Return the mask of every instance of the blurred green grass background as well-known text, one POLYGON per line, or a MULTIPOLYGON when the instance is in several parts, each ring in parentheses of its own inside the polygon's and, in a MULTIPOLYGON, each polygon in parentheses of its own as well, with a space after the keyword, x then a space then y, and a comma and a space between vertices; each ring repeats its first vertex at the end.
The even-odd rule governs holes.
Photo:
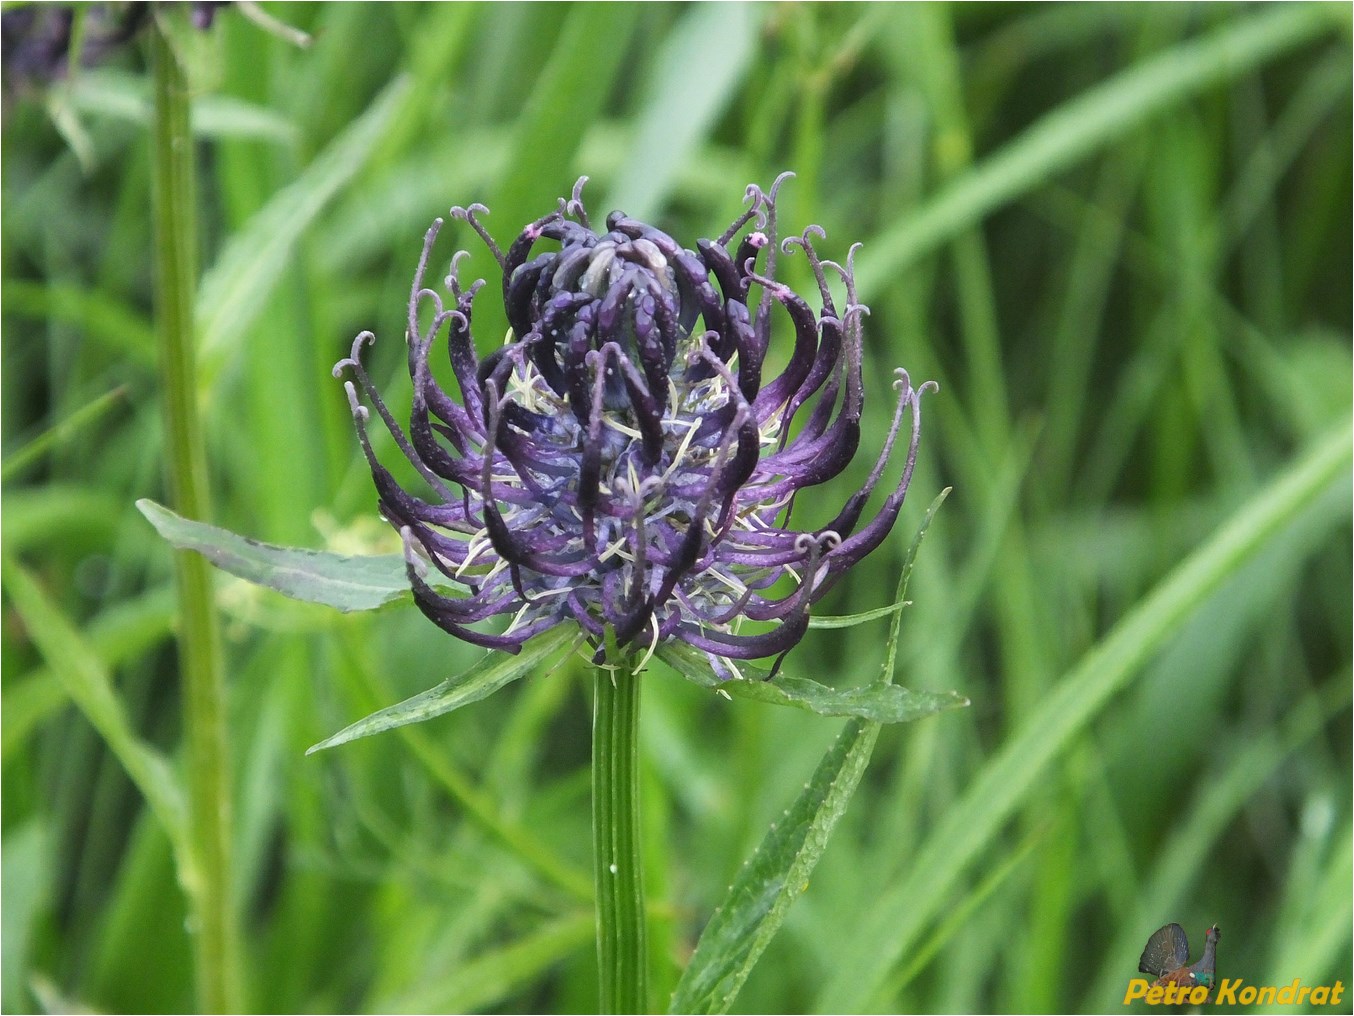
MULTIPOLYGON (((272 4, 267 11, 315 37, 299 50, 226 9, 193 49, 201 252, 199 376, 217 524, 276 543, 391 551, 333 366, 361 328, 376 330, 372 375, 408 409, 400 331, 423 229, 451 205, 482 201, 501 243, 589 174, 588 206, 649 218, 686 243, 721 232, 740 210, 744 185, 795 170, 781 209, 787 231, 823 224, 829 258, 858 240, 871 376, 860 469, 823 491, 824 516, 862 479, 886 428, 892 367, 942 384, 926 402, 920 463, 899 533, 833 595, 832 614, 881 606, 920 513, 943 486, 955 487, 923 546, 903 621, 898 683, 967 694, 973 708, 884 732, 862 785, 804 895, 739 996, 735 1011, 1117 1011, 1149 933, 1176 920, 1201 947, 1204 928, 1220 923, 1219 974, 1253 983, 1351 983, 1351 71, 1347 5, 272 4), (1335 447, 1335 477, 1262 534, 1246 562, 1124 651, 1111 636, 1164 590, 1176 567, 1291 467, 1335 447), (1060 728, 1048 714, 1086 676, 1106 693, 1060 728)), ((304 759, 304 748, 367 712, 434 684, 479 658, 409 610, 341 617, 221 578, 230 694, 238 900, 253 1011, 590 1011, 596 1006, 589 861, 587 671, 574 664, 427 725, 304 759)), ((150 303, 148 79, 136 49, 43 92, 6 97, 3 136, 3 538, 113 683, 138 735, 173 755, 181 735, 170 553, 132 506, 137 497, 163 498, 161 421, 150 303)), ((3 622, 3 1011, 78 1005, 113 1011, 181 1012, 195 1007, 185 910, 166 837, 114 755, 69 698, 69 661, 44 656, 29 637, 36 620, 5 599, 3 622)), ((708 695, 655 665, 646 684, 643 756, 655 999, 661 1005, 737 868, 808 777, 841 723, 708 695)), ((810 633, 785 666, 833 685, 870 680, 884 655, 884 623, 810 633)), ((503 334, 491 287, 476 306, 482 353, 503 334)), ((477 253, 465 274, 489 275, 493 262, 477 253)))

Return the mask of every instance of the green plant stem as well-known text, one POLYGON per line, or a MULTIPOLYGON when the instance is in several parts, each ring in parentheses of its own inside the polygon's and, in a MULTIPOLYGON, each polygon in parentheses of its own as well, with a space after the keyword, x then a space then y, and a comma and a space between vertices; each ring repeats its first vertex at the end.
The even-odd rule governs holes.
POLYGON ((649 1011, 647 1000, 645 911, 639 825, 638 728, 642 676, 623 666, 613 669, 596 669, 592 756, 594 853, 600 993, 599 1006, 602 1013, 640 1013, 649 1011))
MULTIPOLYGON (((231 805, 224 682, 220 640, 207 561, 198 555, 180 550, 174 556, 181 625, 178 639, 183 691, 192 866, 178 873, 188 898, 195 959, 197 1006, 203 1012, 240 1012, 239 945, 234 922, 230 851, 231 805)), ((192 141, 186 78, 161 24, 156 19, 151 36, 154 88, 154 116, 152 128, 152 209, 155 256, 155 311, 164 417, 166 474, 171 502, 178 511, 191 518, 208 517, 207 471, 197 403, 193 317, 196 279, 196 245, 192 141)))

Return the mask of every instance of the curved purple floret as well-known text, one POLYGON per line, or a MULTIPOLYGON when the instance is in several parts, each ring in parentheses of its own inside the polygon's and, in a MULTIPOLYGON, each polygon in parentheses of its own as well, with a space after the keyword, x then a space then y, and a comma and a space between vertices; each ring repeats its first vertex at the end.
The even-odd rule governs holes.
POLYGON ((511 330, 503 347, 480 359, 472 338, 473 304, 485 282, 462 286, 457 272, 465 251, 453 256, 444 298, 423 282, 442 219, 429 227, 411 291, 406 338, 414 397, 407 433, 394 418, 361 365, 362 350, 374 337, 363 331, 334 374, 351 373, 347 394, 385 518, 401 533, 415 601, 445 631, 478 645, 516 653, 529 638, 564 621, 576 622, 602 657, 608 629, 618 646, 637 652, 677 638, 706 653, 717 674, 734 672, 729 661, 783 655, 803 638, 813 604, 887 536, 897 519, 918 452, 921 392, 900 369, 893 421, 868 481, 821 530, 795 530, 789 521, 798 492, 841 474, 858 450, 863 409, 862 344, 864 308, 855 291, 852 247, 844 266, 818 256, 824 230, 814 225, 780 242, 775 199, 786 173, 767 192, 750 185, 748 210, 717 240, 701 240, 689 251, 658 229, 613 211, 595 233, 581 197, 584 178, 556 211, 533 222, 503 251, 480 221, 483 205, 450 210, 486 243, 502 268, 502 299, 511 330), (367 434, 371 406, 429 489, 427 498, 406 491, 376 457, 367 434), (861 521, 906 419, 911 427, 901 479, 870 520, 861 521), (818 310, 776 277, 779 258, 805 256, 817 285, 818 310), (762 377, 776 313, 786 317, 794 335, 785 368, 777 377, 762 377), (429 357, 442 331, 459 400, 438 385, 429 357), (839 275, 847 297, 839 313, 828 280, 839 275), (771 622, 772 628, 740 633, 743 620, 771 622))

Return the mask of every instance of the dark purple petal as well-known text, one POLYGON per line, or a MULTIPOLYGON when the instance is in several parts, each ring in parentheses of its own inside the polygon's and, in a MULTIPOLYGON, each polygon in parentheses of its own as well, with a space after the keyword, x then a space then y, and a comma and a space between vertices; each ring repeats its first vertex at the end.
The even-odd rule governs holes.
POLYGON ((458 251, 445 282, 451 301, 422 285, 442 223, 436 220, 426 233, 407 308, 408 367, 414 391, 407 436, 374 388, 359 356, 372 334, 362 333, 335 372, 350 371, 350 405, 385 517, 403 536, 411 586, 420 609, 445 630, 478 645, 515 651, 532 635, 568 620, 578 624, 601 656, 608 637, 637 653, 676 637, 707 653, 717 673, 735 674, 734 660, 783 655, 804 636, 812 604, 888 535, 898 516, 918 452, 919 397, 902 374, 898 408, 868 480, 823 528, 806 532, 788 526, 797 493, 843 472, 859 445, 863 410, 863 308, 856 297, 852 246, 844 266, 818 256, 824 231, 813 225, 778 246, 776 195, 790 175, 782 174, 768 191, 748 187, 749 207, 718 240, 699 240, 693 254, 665 232, 615 211, 600 234, 591 228, 579 184, 557 209, 526 226, 504 252, 481 223, 485 207, 452 208, 451 217, 469 225, 499 261, 509 339, 480 359, 472 335, 473 303, 484 282, 461 286, 458 251), (407 492, 377 458, 366 432, 370 405, 430 491, 407 492), (912 410, 912 430, 901 479, 864 526, 859 519, 885 470, 907 406, 912 410), (777 305, 788 315, 795 341, 783 373, 762 380, 777 305), (818 311, 777 277, 779 257, 804 255, 817 285, 818 311), (431 348, 443 333, 461 398, 454 398, 432 377, 431 348), (776 623, 768 632, 740 633, 742 620, 776 623), (508 615, 514 620, 501 635, 477 627, 508 615), (844 313, 838 312, 831 285, 845 286, 844 313), (441 577, 436 588, 424 577, 429 566, 441 577))

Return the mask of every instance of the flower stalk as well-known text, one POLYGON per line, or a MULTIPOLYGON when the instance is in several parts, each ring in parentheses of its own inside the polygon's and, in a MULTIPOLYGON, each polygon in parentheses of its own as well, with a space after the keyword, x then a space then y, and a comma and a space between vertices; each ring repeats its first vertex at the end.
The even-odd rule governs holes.
POLYGON ((643 868, 639 819, 638 727, 642 674, 625 665, 596 667, 592 756, 594 857, 600 1013, 647 1013, 647 958, 643 868))
MULTIPOLYGON (((187 748, 187 792, 190 820, 189 857, 179 859, 179 877, 188 899, 194 953, 198 1010, 205 1012, 240 1012, 239 950, 232 900, 230 835, 231 823, 230 763, 226 732, 226 697, 218 622, 215 614, 209 564, 197 554, 179 550, 174 559, 180 616, 179 657, 183 683, 184 725, 187 748)), ((193 315, 196 283, 196 233, 193 173, 193 148, 186 77, 158 19, 151 34, 154 91, 154 117, 152 127, 152 201, 155 256, 155 311, 164 424, 166 475, 171 501, 179 512, 197 518, 209 516, 206 459, 197 404, 193 315)))
POLYGON ((405 352, 414 393, 407 428, 397 421, 362 360, 375 335, 364 330, 337 366, 384 517, 399 533, 416 606, 444 631, 473 644, 514 654, 559 624, 577 628, 592 649, 596 668, 593 743, 594 862, 601 1011, 647 1012, 645 914, 639 829, 637 740, 641 674, 650 657, 684 642, 718 680, 741 685, 745 661, 774 657, 768 679, 807 631, 812 607, 888 536, 898 518, 917 456, 922 392, 900 368, 893 414, 864 485, 833 511, 810 491, 844 472, 859 447, 864 399, 864 317, 855 282, 854 245, 840 263, 818 253, 826 233, 817 225, 783 236, 776 204, 784 173, 766 190, 750 184, 743 213, 723 232, 686 248, 666 232, 616 211, 596 221, 583 203, 584 176, 567 197, 501 247, 485 225, 486 206, 453 207, 449 216, 478 236, 499 265, 498 285, 461 277, 464 249, 453 255, 439 291, 431 277, 441 218, 427 230, 407 305, 405 352), (502 344, 487 350, 473 336, 475 300, 485 289, 503 304, 510 329, 502 344), (369 430, 378 419, 422 482, 406 488, 376 455, 369 430), (789 257, 804 258, 815 285, 806 298, 782 281, 781 265, 789 257), (771 341, 777 332, 790 340, 784 369, 772 375, 771 341), (905 447, 901 474, 891 487, 882 482, 896 443, 905 447), (807 527, 791 520, 801 500, 816 516, 807 527))

